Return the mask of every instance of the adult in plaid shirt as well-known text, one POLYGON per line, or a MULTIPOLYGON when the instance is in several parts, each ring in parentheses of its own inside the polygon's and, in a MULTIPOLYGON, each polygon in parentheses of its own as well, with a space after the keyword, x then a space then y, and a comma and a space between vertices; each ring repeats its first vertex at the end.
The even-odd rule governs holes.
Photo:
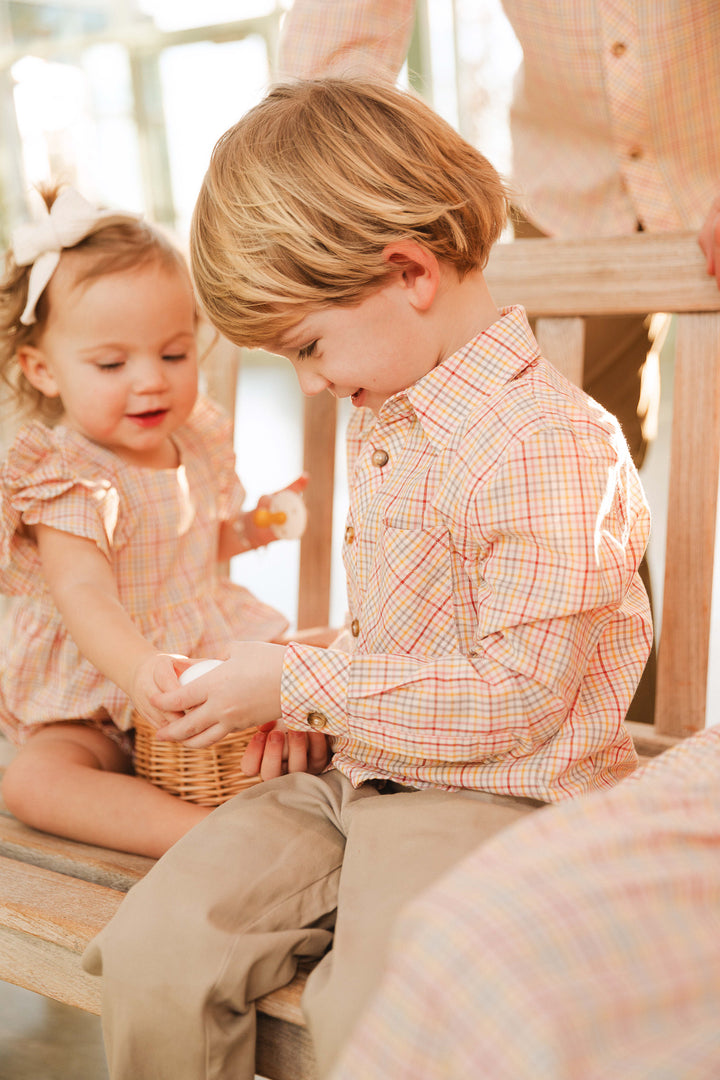
POLYGON ((445 1080, 449 1077, 486 1077, 495 1080, 715 1080, 720 1074, 720 819, 718 793, 720 770, 720 728, 716 725, 677 745, 613 790, 582 797, 535 815, 479 848, 399 917, 383 984, 347 1046, 332 1080, 391 1077, 395 1080, 445 1080))
POLYGON ((391 920, 398 909, 483 840, 544 803, 611 787, 635 768, 636 756, 623 719, 650 647, 650 606, 637 573, 650 522, 639 479, 616 420, 543 360, 521 309, 496 310, 481 271, 506 219, 507 193, 491 165, 417 97, 380 84, 322 79, 276 89, 218 142, 195 209, 192 244, 194 275, 204 306, 220 330, 237 343, 263 345, 291 360, 304 392, 350 397, 356 409, 349 433, 350 505, 345 544, 350 616, 347 640, 336 649, 245 642, 232 645, 230 661, 185 687, 170 686, 154 700, 170 721, 158 735, 207 746, 227 731, 281 718, 292 733, 322 730, 332 738, 333 764, 322 776, 293 772, 252 788, 215 811, 138 884, 84 956, 87 969, 103 975, 106 1044, 112 1079, 209 1077, 248 1080, 254 1075, 254 1000, 291 979, 299 959, 327 954, 310 978, 304 1000, 321 1076, 326 1074, 379 977, 391 920))

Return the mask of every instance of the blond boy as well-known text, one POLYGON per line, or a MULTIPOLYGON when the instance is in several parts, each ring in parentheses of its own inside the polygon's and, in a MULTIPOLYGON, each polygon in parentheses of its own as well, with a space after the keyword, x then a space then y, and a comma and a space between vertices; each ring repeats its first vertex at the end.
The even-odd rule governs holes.
POLYGON ((209 1077, 245 1080, 254 1075, 254 1000, 291 979, 300 958, 325 956, 309 980, 304 1002, 321 1076, 326 1075, 381 973, 390 925, 398 908, 488 837, 540 805, 611 785, 634 769, 637 759, 622 720, 649 651, 651 628, 647 599, 637 574, 650 526, 642 489, 616 421, 542 360, 521 308, 497 311, 481 272, 505 222, 507 194, 491 165, 420 101, 391 87, 347 80, 320 80, 277 88, 218 142, 192 222, 193 269, 200 297, 211 319, 229 339, 287 355, 308 395, 327 389, 357 406, 349 431, 350 508, 344 544, 350 606, 348 645, 333 649, 245 642, 231 646, 229 663, 186 687, 163 686, 155 703, 169 715, 163 736, 206 746, 227 732, 281 717, 291 731, 323 730, 333 741, 333 766, 319 777, 296 771, 251 789, 220 808, 180 843, 129 895, 117 916, 86 952, 87 969, 104 975, 104 1025, 112 1080, 209 1077))

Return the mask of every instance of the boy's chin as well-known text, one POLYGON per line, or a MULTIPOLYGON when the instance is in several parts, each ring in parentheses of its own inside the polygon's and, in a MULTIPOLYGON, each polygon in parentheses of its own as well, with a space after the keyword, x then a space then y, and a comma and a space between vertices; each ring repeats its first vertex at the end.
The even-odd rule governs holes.
POLYGON ((351 396, 352 405, 357 408, 368 408, 377 416, 385 399, 373 394, 365 389, 361 388, 351 396))

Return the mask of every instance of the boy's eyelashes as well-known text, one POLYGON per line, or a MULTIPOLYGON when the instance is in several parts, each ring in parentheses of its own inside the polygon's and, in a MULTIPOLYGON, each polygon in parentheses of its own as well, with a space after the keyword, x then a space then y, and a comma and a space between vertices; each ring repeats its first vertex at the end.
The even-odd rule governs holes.
POLYGON ((318 342, 315 340, 298 349, 297 357, 298 361, 309 359, 313 354, 316 348, 318 342))

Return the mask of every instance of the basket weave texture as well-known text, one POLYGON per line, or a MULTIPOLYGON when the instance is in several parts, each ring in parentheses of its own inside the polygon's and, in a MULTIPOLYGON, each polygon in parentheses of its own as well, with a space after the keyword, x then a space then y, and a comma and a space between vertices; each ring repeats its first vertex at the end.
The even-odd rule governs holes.
POLYGON ((136 774, 147 779, 155 785, 187 801, 209 807, 218 806, 242 790, 261 782, 261 777, 248 777, 241 771, 240 762, 249 741, 257 728, 230 733, 211 747, 194 749, 179 743, 156 740, 153 726, 136 713, 134 717, 135 731, 134 764, 136 774))

